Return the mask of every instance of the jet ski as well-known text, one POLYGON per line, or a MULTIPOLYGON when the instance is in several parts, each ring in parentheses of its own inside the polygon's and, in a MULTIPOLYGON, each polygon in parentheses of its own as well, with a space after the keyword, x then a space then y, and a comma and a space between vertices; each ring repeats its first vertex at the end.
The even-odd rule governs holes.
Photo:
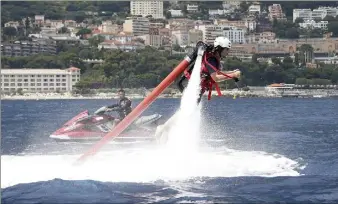
MULTIPOLYGON (((110 110, 106 107, 102 107, 90 115, 88 110, 83 111, 68 121, 59 129, 50 135, 50 139, 51 138, 57 141, 94 141, 99 140, 103 137, 109 132, 117 125, 119 121, 113 116, 106 113, 110 110)), ((135 120, 125 131, 120 134, 119 138, 126 138, 133 139, 144 138, 154 139, 154 135, 159 121, 159 119, 163 116, 158 114, 152 114, 154 115, 142 116, 135 120)))

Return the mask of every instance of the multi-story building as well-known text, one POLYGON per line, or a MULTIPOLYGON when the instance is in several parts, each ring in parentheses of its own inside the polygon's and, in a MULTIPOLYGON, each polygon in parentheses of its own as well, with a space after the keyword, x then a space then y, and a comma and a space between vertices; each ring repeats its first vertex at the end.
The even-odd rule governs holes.
POLYGON ((311 9, 293 9, 293 21, 294 23, 297 18, 302 18, 304 20, 312 20, 312 13, 311 9))
POLYGON ((148 18, 140 17, 134 17, 130 18, 127 18, 123 24, 123 31, 127 33, 131 33, 136 36, 141 35, 149 34, 150 22, 148 18))
POLYGON ((188 4, 187 7, 187 11, 193 13, 194 13, 198 12, 198 7, 199 9, 198 5, 192 4, 188 4))
POLYGON ((33 39, 33 41, 17 41, 13 43, 5 43, 1 44, 1 55, 10 57, 13 56, 27 56, 42 53, 55 54, 57 53, 56 42, 55 40, 45 39, 33 39))
POLYGON ((248 9, 249 14, 254 14, 259 13, 260 14, 261 13, 261 9, 260 5, 256 4, 252 4, 254 5, 250 5, 248 9))
POLYGON ((269 19, 272 20, 275 18, 278 20, 286 18, 285 17, 285 16, 282 10, 282 8, 280 4, 273 4, 268 7, 269 15, 269 19))
POLYGON ((175 30, 171 32, 172 42, 173 44, 177 44, 181 46, 187 46, 189 44, 188 39, 189 39, 189 35, 188 30, 175 30))
POLYGON ((215 19, 214 22, 215 25, 223 25, 227 26, 242 27, 246 27, 248 31, 255 31, 256 29, 257 24, 255 20, 249 18, 239 21, 231 21, 224 19, 215 19))
POLYGON ((196 45, 197 42, 202 41, 203 41, 203 32, 200 30, 195 29, 191 29, 190 31, 189 29, 188 36, 188 44, 193 46, 196 45))
POLYGON ((299 26, 302 28, 319 28, 325 30, 327 29, 328 21, 323 21, 317 22, 313 20, 308 20, 306 21, 302 22, 304 23, 299 23, 299 26))
POLYGON ((162 19, 164 18, 163 13, 163 1, 161 0, 151 0, 153 1, 147 0, 137 0, 135 1, 130 1, 130 6, 131 14, 136 16, 138 15, 142 15, 143 17, 151 15, 154 18, 158 19, 162 19))
POLYGON ((294 23, 297 18, 301 18, 305 21, 308 20, 323 19, 327 16, 331 16, 336 17, 338 14, 338 8, 328 7, 319 7, 318 9, 314 9, 312 12, 311 9, 294 9, 293 12, 293 21, 294 23))
POLYGON ((5 27, 12 27, 16 28, 20 26, 19 22, 17 21, 10 21, 4 24, 5 27))
POLYGON ((228 37, 231 42, 240 44, 245 43, 245 38, 244 36, 246 32, 246 27, 245 29, 232 26, 220 25, 202 25, 198 27, 202 30, 203 34, 203 41, 207 43, 212 44, 215 38, 219 36, 224 36, 228 37))
POLYGON ((57 69, 1 69, 1 90, 4 92, 12 92, 21 89, 26 92, 57 92, 55 91, 65 92, 72 91, 74 86, 80 79, 80 69, 75 67, 71 67, 65 70, 57 69))

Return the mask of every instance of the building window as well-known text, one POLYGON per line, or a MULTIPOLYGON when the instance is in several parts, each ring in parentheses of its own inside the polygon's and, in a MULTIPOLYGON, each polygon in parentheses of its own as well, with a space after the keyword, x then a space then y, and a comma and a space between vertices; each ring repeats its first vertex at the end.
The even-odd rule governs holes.
POLYGON ((62 83, 62 86, 66 86, 66 83, 62 83))
POLYGON ((17 86, 22 86, 22 83, 18 83, 17 86))
POLYGON ((50 83, 49 86, 54 86, 54 83, 50 83))
POLYGON ((35 86, 35 83, 31 83, 30 86, 35 86))
POLYGON ((48 83, 43 83, 43 86, 48 86, 48 83))

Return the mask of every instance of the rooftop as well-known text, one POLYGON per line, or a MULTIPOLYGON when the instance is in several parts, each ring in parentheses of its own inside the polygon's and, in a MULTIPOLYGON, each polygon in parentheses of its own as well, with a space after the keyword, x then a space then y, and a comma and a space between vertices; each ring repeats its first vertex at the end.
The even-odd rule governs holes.
POLYGON ((77 69, 78 70, 80 69, 73 67, 70 68, 66 69, 35 69, 31 68, 17 69, 1 69, 1 74, 14 74, 12 75, 21 74, 41 74, 39 75, 48 74, 70 74, 69 70, 72 71, 77 69))

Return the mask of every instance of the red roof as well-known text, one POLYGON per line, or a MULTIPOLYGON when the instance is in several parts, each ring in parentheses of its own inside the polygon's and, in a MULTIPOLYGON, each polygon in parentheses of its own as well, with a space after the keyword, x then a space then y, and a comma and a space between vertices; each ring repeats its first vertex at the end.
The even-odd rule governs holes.
POLYGON ((79 68, 75 67, 71 67, 66 70, 76 71, 81 70, 79 68))

